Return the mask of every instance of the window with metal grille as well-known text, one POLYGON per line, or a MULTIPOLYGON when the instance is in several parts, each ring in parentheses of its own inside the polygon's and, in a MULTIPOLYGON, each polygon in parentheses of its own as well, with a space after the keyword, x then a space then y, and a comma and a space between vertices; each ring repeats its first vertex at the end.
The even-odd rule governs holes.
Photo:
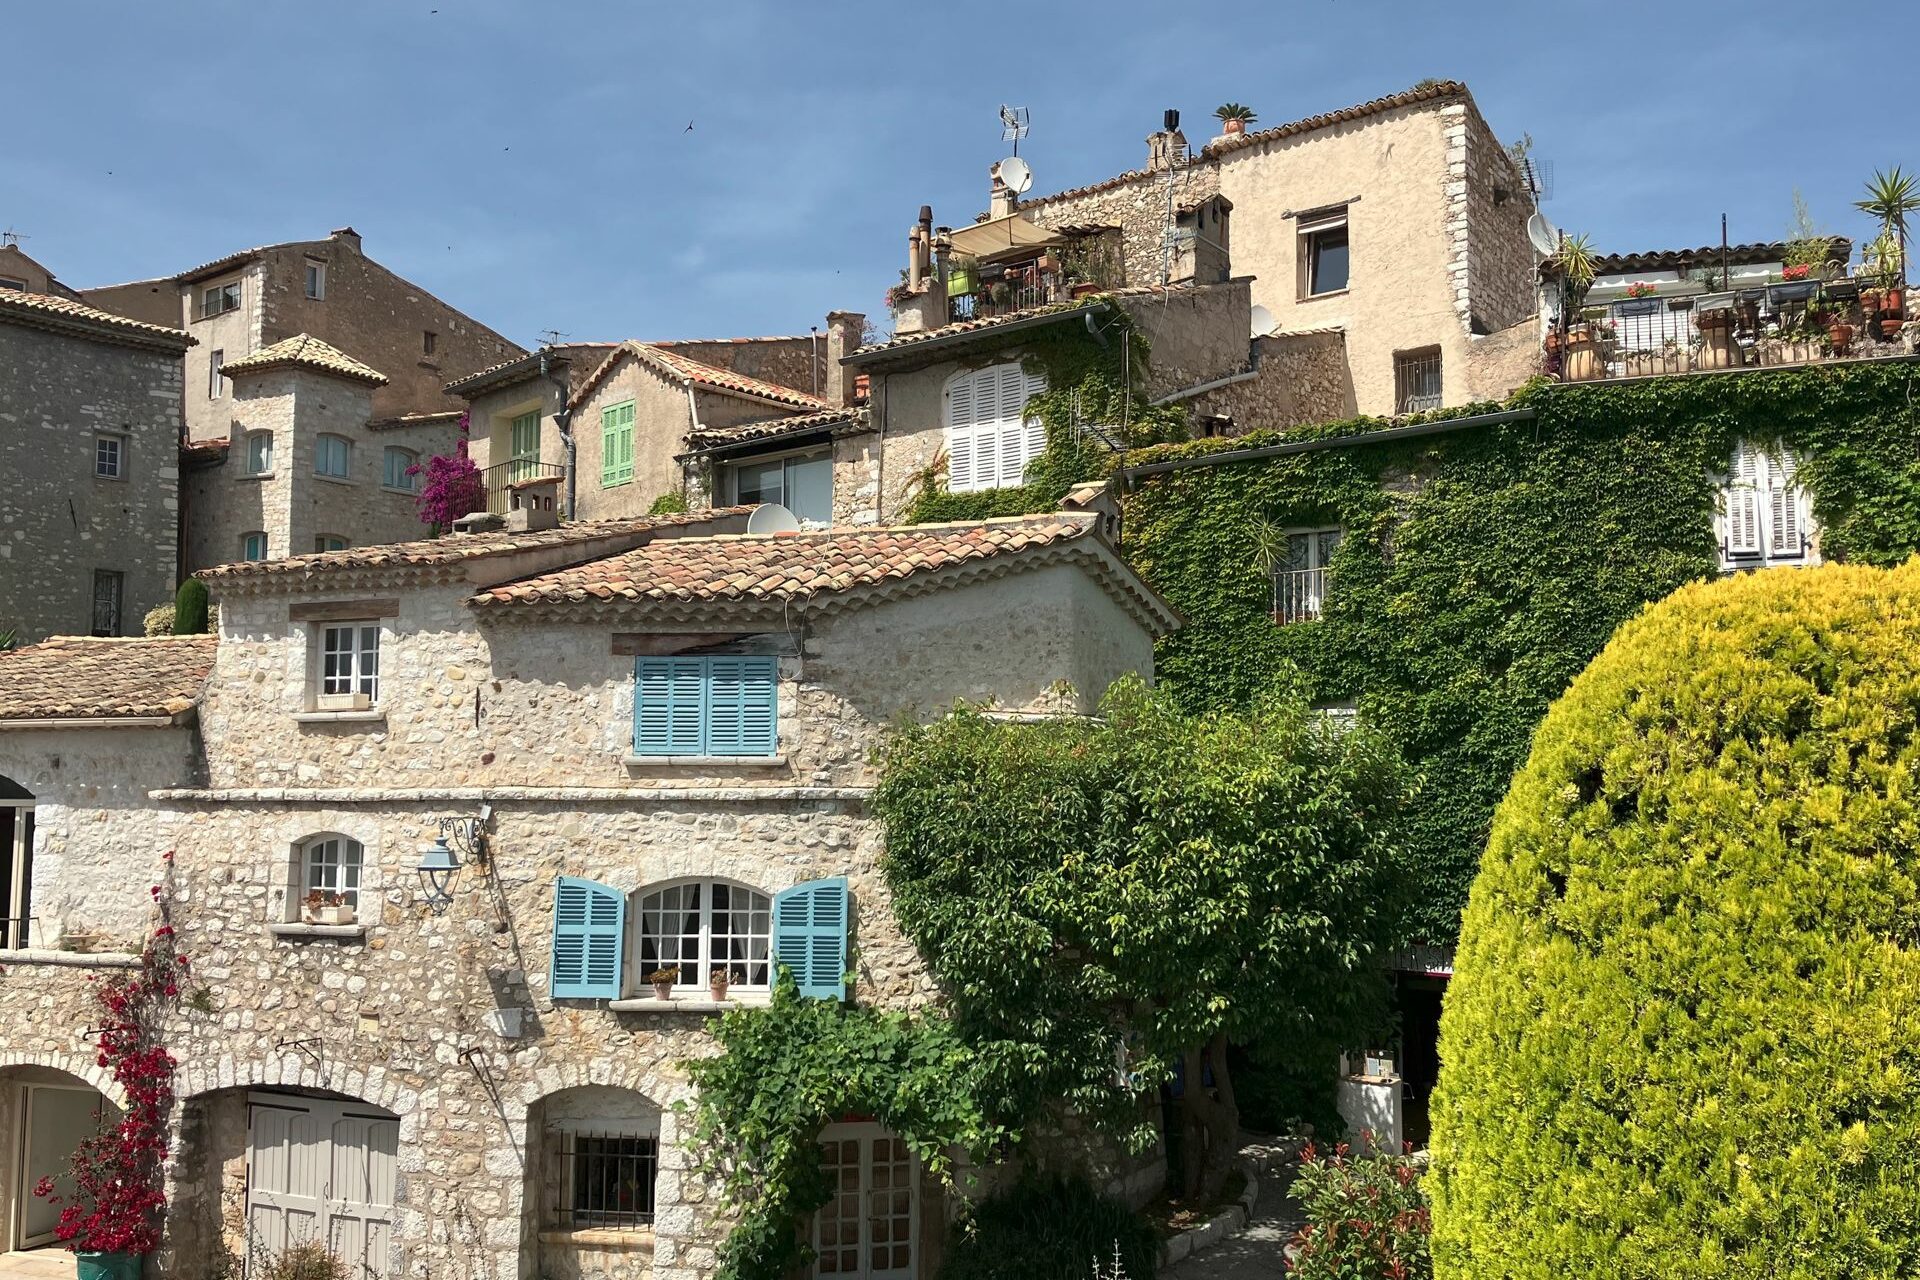
POLYGON ((93 574, 92 607, 92 636, 112 637, 121 635, 124 584, 124 574, 118 571, 96 569, 93 574))
POLYGON ((1401 414, 1431 411, 1442 407, 1442 375, 1441 352, 1437 346, 1397 354, 1394 358, 1396 412, 1401 414))
POLYGON ((563 1230, 594 1228, 633 1228, 653 1223, 659 1140, 652 1135, 557 1132, 549 1135, 554 1190, 549 1212, 550 1226, 563 1230))
POLYGON ((235 281, 226 284, 209 287, 203 291, 201 317, 206 318, 239 309, 241 299, 241 282, 235 281))
POLYGON ((1343 537, 1343 530, 1332 528, 1287 532, 1286 537, 1286 559, 1275 569, 1273 618, 1278 623, 1287 624, 1317 620, 1321 617, 1327 589, 1327 568, 1343 537))

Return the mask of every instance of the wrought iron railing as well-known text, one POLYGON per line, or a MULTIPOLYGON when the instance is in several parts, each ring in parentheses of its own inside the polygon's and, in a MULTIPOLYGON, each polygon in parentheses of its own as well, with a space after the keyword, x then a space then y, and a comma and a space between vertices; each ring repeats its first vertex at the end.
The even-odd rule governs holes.
POLYGON ((1049 272, 1011 274, 998 282, 983 282, 970 292, 949 295, 949 322, 992 317, 1025 310, 1065 300, 1071 296, 1072 285, 1063 277, 1049 272))
POLYGON ((1273 619, 1282 625, 1316 620, 1321 617, 1326 585, 1325 568, 1278 570, 1274 579, 1273 619))
POLYGON ((1396 412, 1403 414, 1438 410, 1443 404, 1441 356, 1438 348, 1398 355, 1395 360, 1396 412))
POLYGON ((564 476, 564 466, 523 459, 511 459, 483 469, 481 473, 486 488, 487 504, 486 510, 492 514, 505 514, 512 509, 508 488, 511 484, 528 479, 564 476))

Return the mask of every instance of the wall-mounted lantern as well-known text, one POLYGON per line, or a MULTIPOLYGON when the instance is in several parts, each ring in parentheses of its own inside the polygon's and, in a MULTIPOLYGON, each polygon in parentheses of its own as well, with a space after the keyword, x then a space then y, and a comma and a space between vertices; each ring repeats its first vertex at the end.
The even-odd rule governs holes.
POLYGON ((442 914, 453 901, 453 886, 463 865, 461 853, 483 870, 487 864, 486 825, 491 815, 491 805, 483 804, 477 817, 440 819, 437 839, 419 845, 420 861, 416 868, 422 880, 424 901, 435 914, 442 914))

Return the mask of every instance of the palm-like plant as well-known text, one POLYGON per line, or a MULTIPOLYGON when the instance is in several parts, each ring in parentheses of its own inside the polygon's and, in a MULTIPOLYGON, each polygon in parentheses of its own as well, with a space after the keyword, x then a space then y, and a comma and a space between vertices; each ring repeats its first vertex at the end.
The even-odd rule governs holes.
POLYGON ((1570 313, 1581 306, 1597 274, 1598 258, 1587 234, 1563 236, 1551 260, 1562 275, 1565 294, 1565 310, 1570 313))
POLYGON ((1901 284, 1905 284, 1904 261, 1908 215, 1920 211, 1920 181, 1913 175, 1905 174, 1898 164, 1889 171, 1877 171, 1866 185, 1865 198, 1855 201, 1856 208, 1880 220, 1885 231, 1896 238, 1902 251, 1901 284))
POLYGON ((1229 102, 1218 107, 1214 113, 1223 123, 1236 120, 1244 124, 1253 124, 1257 119, 1257 115, 1252 109, 1240 104, 1229 102))

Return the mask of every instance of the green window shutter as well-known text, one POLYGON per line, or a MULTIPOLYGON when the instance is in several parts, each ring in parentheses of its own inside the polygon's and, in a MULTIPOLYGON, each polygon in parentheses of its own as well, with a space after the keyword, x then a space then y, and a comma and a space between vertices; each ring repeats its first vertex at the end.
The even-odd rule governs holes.
POLYGON ((717 656, 708 659, 708 683, 707 754, 719 756, 770 756, 777 753, 776 709, 777 683, 776 660, 770 656, 717 656))
POLYGON ((836 877, 804 883, 774 895, 772 951, 777 966, 792 971, 801 996, 839 1001, 845 998, 846 938, 849 916, 847 878, 836 877))
POLYGON ((553 998, 619 998, 621 983, 626 902, 623 895, 611 887, 588 880, 562 876, 556 880, 554 903, 552 955, 549 989, 553 998))
POLYGON ((635 663, 634 753, 641 756, 696 755, 709 754, 704 732, 707 721, 708 659, 696 657, 640 657, 635 663))
POLYGON ((628 402, 602 411, 602 487, 609 487, 629 482, 633 479, 634 449, 634 403, 628 402))

